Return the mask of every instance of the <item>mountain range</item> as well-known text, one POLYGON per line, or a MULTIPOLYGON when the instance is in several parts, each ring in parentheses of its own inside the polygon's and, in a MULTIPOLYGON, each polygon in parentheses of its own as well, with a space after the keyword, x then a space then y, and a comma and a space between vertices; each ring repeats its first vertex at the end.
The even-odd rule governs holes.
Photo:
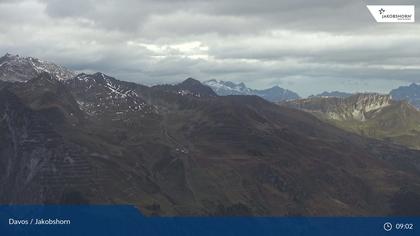
MULTIPOLYGON (((33 75, 32 64, 23 62, 14 65, 0 81, 0 204, 132 204, 138 206, 145 215, 232 215, 356 216, 420 215, 420 152, 383 140, 369 138, 338 128, 305 111, 277 105, 257 96, 219 96, 206 86, 191 78, 175 85, 159 85, 150 87, 117 79, 102 73, 80 74, 65 78, 57 76, 54 71, 40 71, 33 75)), ((374 106, 362 106, 368 114, 353 116, 359 118, 368 117, 374 106)), ((372 99, 382 106, 391 102, 386 99, 372 99)))
POLYGON ((274 86, 274 87, 262 90, 257 90, 248 88, 244 83, 235 83, 228 81, 224 81, 212 79, 213 80, 204 81, 203 84, 208 86, 214 90, 219 96, 236 95, 253 95, 261 97, 269 101, 275 102, 298 99, 300 97, 296 93, 286 89, 281 88, 278 86, 274 86))

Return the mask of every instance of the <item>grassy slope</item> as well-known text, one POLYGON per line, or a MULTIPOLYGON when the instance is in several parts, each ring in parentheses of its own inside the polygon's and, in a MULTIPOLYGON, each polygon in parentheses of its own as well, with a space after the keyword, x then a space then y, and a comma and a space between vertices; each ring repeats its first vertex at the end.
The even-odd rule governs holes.
MULTIPOLYGON (((387 140, 416 149, 420 149, 420 112, 405 102, 397 102, 385 108, 378 112, 369 114, 367 115, 371 117, 366 121, 348 120, 329 120, 330 123, 336 126, 355 133, 374 138, 387 140)), ((320 119, 326 119, 322 115, 316 114, 320 119)))

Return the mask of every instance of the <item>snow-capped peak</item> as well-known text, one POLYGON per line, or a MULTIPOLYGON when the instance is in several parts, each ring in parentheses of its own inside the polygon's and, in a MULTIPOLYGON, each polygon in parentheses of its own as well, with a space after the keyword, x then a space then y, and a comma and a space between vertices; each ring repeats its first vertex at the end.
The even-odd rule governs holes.
POLYGON ((214 92, 216 92, 219 96, 234 95, 255 95, 263 98, 269 101, 276 102, 280 101, 298 99, 299 97, 297 94, 289 90, 276 86, 267 89, 259 90, 248 88, 243 82, 239 83, 236 83, 228 81, 223 81, 212 79, 202 83, 212 88, 214 92))
POLYGON ((45 72, 49 73, 53 75, 59 80, 66 80, 71 78, 77 75, 72 71, 64 67, 32 57, 22 57, 18 55, 13 55, 8 53, 0 58, 0 80, 6 81, 17 82, 24 82, 36 77, 42 73, 45 72))
POLYGON ((238 84, 228 81, 224 81, 213 79, 204 82, 202 83, 212 88, 216 93, 224 95, 248 95, 252 94, 252 93, 251 89, 247 88, 244 83, 238 83, 238 84))

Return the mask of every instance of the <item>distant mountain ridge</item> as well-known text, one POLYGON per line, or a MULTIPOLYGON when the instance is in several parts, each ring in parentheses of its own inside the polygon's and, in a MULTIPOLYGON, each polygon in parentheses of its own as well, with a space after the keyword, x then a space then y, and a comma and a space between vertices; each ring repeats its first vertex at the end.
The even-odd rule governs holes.
POLYGON ((74 77, 76 73, 64 67, 32 57, 22 57, 18 55, 13 55, 8 53, 0 58, 0 80, 6 81, 17 82, 24 82, 39 75, 44 72, 49 73, 54 76, 59 80, 65 80, 74 77))
POLYGON ((335 97, 344 98, 354 95, 351 93, 336 91, 327 92, 329 91, 325 91, 321 93, 320 94, 308 96, 311 97, 335 97))
POLYGON ((255 95, 263 98, 269 101, 275 102, 298 99, 300 98, 298 94, 292 91, 282 88, 278 86, 274 86, 274 87, 262 90, 258 90, 249 88, 243 83, 235 83, 228 81, 224 81, 212 79, 212 80, 205 81, 202 83, 212 88, 219 96, 236 95, 255 95))
POLYGON ((401 86, 398 88, 391 91, 390 94, 394 100, 405 100, 409 102, 411 104, 420 109, 420 85, 413 83, 408 86, 401 86))

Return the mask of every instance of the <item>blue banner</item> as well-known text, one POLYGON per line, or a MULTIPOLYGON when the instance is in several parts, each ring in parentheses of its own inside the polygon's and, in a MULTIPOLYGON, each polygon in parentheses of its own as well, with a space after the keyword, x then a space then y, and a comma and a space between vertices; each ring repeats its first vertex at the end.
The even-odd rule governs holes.
POLYGON ((0 235, 41 235, 45 236, 52 235, 116 235, 120 236, 129 235, 166 235, 170 236, 185 235, 215 235, 219 236, 228 235, 254 235, 258 236, 271 235, 275 236, 284 235, 344 236, 367 235, 371 236, 382 235, 420 235, 420 217, 155 217, 143 216, 136 207, 125 205, 112 205, 108 206, 0 206, 0 235))

